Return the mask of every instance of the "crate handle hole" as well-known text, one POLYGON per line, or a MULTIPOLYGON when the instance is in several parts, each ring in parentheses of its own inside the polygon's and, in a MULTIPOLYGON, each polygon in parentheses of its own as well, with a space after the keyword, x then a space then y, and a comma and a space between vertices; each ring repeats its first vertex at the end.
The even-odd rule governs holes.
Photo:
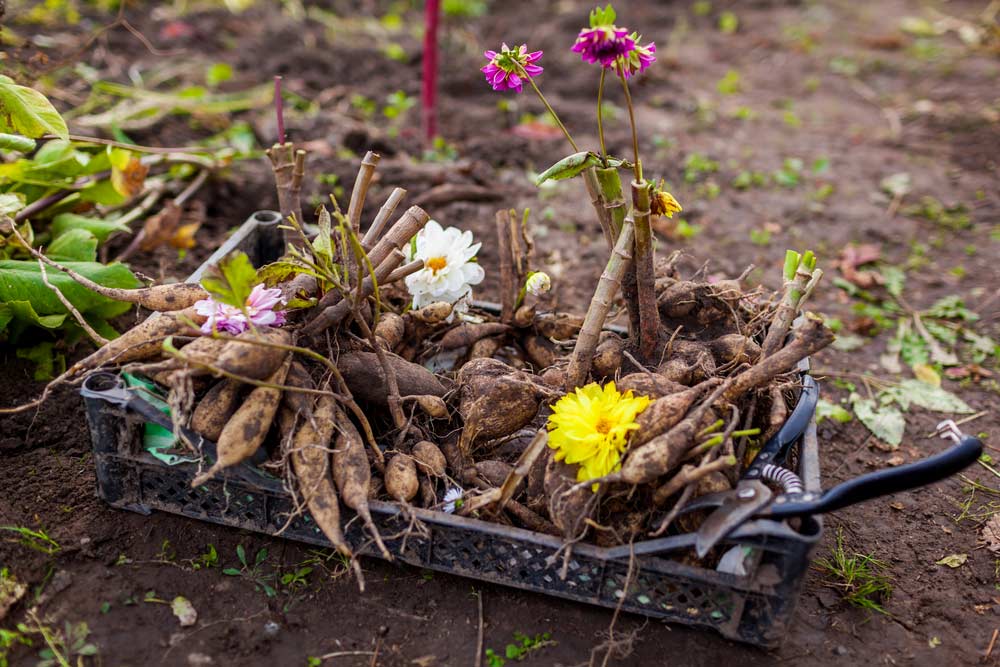
POLYGON ((103 372, 92 374, 86 378, 83 384, 84 388, 92 391, 101 392, 121 387, 124 385, 119 377, 113 373, 103 372))
POLYGON ((261 224, 277 224, 281 219, 280 214, 274 211, 257 211, 253 216, 254 220, 261 224))

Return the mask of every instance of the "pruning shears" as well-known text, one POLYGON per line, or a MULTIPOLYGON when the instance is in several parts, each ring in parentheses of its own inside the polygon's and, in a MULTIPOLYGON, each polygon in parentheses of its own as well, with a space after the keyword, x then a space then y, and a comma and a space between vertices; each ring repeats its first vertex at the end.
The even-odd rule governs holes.
POLYGON ((801 400, 778 433, 763 446, 734 489, 701 497, 685 507, 685 512, 716 507, 697 530, 694 547, 699 558, 703 557, 718 543, 751 518, 781 519, 829 512, 864 501, 940 481, 974 463, 981 456, 983 445, 979 439, 962 433, 951 419, 941 422, 936 430, 942 437, 955 443, 949 449, 916 462, 867 474, 842 483, 820 494, 805 491, 802 481, 794 472, 782 466, 791 444, 802 435, 813 416, 818 398, 818 386, 812 377, 804 376, 801 400))
MULTIPOLYGON (((137 389, 128 387, 120 376, 112 373, 102 371, 89 374, 80 388, 80 394, 85 398, 97 399, 137 414, 147 421, 171 431, 175 431, 175 426, 169 414, 162 412, 143 397, 137 389)), ((188 428, 182 426, 177 428, 187 441, 210 460, 217 460, 217 449, 216 444, 188 428)), ((232 474, 247 481, 257 483, 265 482, 274 479, 252 466, 239 466, 232 469, 232 474)))

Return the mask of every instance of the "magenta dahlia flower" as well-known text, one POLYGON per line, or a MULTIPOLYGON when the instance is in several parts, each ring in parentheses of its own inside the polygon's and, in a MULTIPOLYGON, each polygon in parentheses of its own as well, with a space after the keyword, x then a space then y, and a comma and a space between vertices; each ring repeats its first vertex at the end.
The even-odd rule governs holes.
POLYGON ((532 78, 542 73, 543 68, 535 63, 542 57, 543 51, 527 52, 526 44, 512 49, 503 43, 500 51, 487 50, 483 53, 489 62, 481 70, 485 75, 487 81, 495 91, 514 90, 518 93, 522 92, 522 86, 525 78, 532 78))
POLYGON ((281 290, 276 288, 266 289, 264 284, 258 284, 253 289, 247 299, 243 310, 230 305, 218 302, 211 298, 201 300, 195 303, 195 311, 208 319, 201 326, 202 333, 209 334, 216 331, 237 335, 247 330, 251 323, 255 326, 282 326, 286 321, 286 313, 282 310, 276 310, 277 306, 282 305, 281 290))
POLYGON ((636 44, 633 37, 629 35, 627 30, 613 25, 599 25, 581 30, 576 41, 572 47, 572 51, 579 53, 585 62, 596 63, 606 68, 611 67, 621 58, 627 57, 635 48, 636 44))
POLYGON ((634 46, 629 52, 619 57, 615 62, 614 66, 619 76, 627 79, 634 75, 643 71, 656 61, 655 53, 656 49, 655 43, 651 42, 644 45, 640 45, 641 36, 633 32, 628 38, 633 41, 634 46))

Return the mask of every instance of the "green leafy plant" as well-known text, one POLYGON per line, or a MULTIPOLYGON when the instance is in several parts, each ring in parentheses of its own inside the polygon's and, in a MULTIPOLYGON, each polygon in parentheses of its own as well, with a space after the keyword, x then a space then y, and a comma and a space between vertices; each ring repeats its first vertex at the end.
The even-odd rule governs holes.
POLYGON ((557 643, 551 639, 550 633, 546 632, 537 634, 532 637, 516 631, 513 635, 514 641, 505 646, 502 656, 491 648, 486 649, 485 653, 486 663, 489 667, 501 667, 509 661, 522 661, 535 652, 548 646, 553 646, 557 643))
POLYGON ((28 548, 45 554, 51 556, 61 551, 61 547, 58 542, 49 536, 44 529, 40 529, 36 530, 21 526, 0 526, 0 531, 12 532, 18 536, 18 543, 28 548))
POLYGON ((213 544, 208 544, 206 552, 197 556, 189 562, 194 570, 207 569, 219 566, 219 557, 216 549, 213 544))
POLYGON ((719 168, 719 163, 699 153, 690 153, 686 159, 684 165, 684 180, 689 183, 693 183, 707 175, 718 172, 719 168))
POLYGON ((876 559, 871 555, 864 555, 854 552, 848 552, 844 545, 842 528, 838 528, 836 544, 828 557, 817 558, 814 566, 829 577, 823 584, 838 591, 843 600, 854 606, 888 615, 883 605, 890 599, 892 592, 892 583, 887 574, 889 566, 886 562, 876 559))
POLYGON ((314 568, 307 566, 301 566, 281 575, 279 580, 282 585, 289 589, 304 588, 308 583, 308 577, 312 572, 314 568))
POLYGON ((242 568, 227 568, 222 571, 224 575, 244 578, 252 582, 257 590, 262 590, 269 597, 275 597, 278 593, 272 585, 275 575, 263 573, 263 567, 268 555, 267 548, 262 548, 256 553, 252 566, 248 560, 243 544, 237 546, 236 553, 242 568))

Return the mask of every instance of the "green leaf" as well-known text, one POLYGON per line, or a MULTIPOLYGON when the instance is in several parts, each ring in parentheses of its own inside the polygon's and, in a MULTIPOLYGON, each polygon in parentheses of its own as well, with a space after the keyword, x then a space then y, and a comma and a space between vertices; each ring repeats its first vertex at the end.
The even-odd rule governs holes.
POLYGON ((832 348, 842 351, 853 351, 862 347, 867 343, 867 339, 852 333, 839 333, 832 344, 832 348))
POLYGON ((34 151, 37 144, 33 139, 17 134, 0 133, 0 150, 27 153, 34 151))
MULTIPOLYGON (((92 233, 85 229, 68 229, 54 239, 47 249, 47 255, 52 259, 59 262, 76 261, 95 262, 97 258, 97 252, 98 240, 92 233)), ((51 275, 55 271, 48 268, 47 273, 51 275)))
POLYGON ((312 246, 314 251, 318 257, 323 257, 329 261, 333 261, 334 254, 332 242, 332 217, 324 205, 320 210, 317 217, 317 223, 319 231, 317 236, 312 242, 312 246))
POLYGON ((841 406, 824 399, 820 399, 817 404, 816 413, 816 418, 817 424, 828 418, 840 423, 846 423, 852 420, 852 415, 850 411, 841 406))
POLYGON ((238 558, 245 567, 247 564, 245 549, 242 544, 237 546, 236 550, 238 558))
POLYGON ((606 25, 613 25, 616 19, 616 13, 611 4, 608 4, 604 9, 598 7, 591 11, 589 16, 590 28, 606 25))
POLYGON ((945 565, 954 569, 959 567, 967 562, 968 558, 968 554, 951 554, 934 563, 938 565, 945 565))
POLYGON ((851 400, 854 412, 860 421, 880 440, 896 448, 901 442, 905 426, 905 420, 901 411, 893 405, 882 405, 871 399, 862 399, 856 395, 852 395, 851 400))
POLYGON ((972 322, 979 319, 979 315, 965 307, 964 302, 961 297, 955 295, 951 295, 942 298, 937 301, 928 309, 921 314, 927 317, 934 317, 944 319, 957 319, 972 322))
POLYGON ((905 285, 906 278, 906 274, 900 267, 888 265, 881 266, 880 272, 885 282, 885 286, 888 293, 895 297, 901 296, 905 285))
POLYGON ((0 303, 0 333, 5 333, 5 337, 10 340, 16 340, 23 331, 30 326, 35 326, 47 329, 57 329, 65 323, 69 313, 45 315, 39 315, 35 310, 30 301, 21 300, 0 303))
POLYGON ((595 167, 601 165, 601 159, 595 152, 583 151, 570 155, 555 163, 539 175, 535 181, 537 187, 548 180, 561 180, 573 177, 581 173, 589 167, 595 167))
POLYGON ((18 85, 9 77, 0 74, 0 132, 20 134, 30 138, 37 138, 47 134, 53 134, 68 139, 68 128, 61 116, 44 95, 30 88, 18 85))
POLYGON ((75 229, 86 230, 95 237, 99 243, 103 243, 109 235, 115 232, 131 233, 129 226, 113 220, 107 220, 70 213, 63 213, 54 217, 50 229, 53 238, 57 239, 68 231, 75 229))
POLYGON ((13 216, 25 206, 25 198, 23 194, 14 192, 9 192, 0 194, 0 215, 13 216))
POLYGON ((187 627, 194 625, 197 621, 198 616, 197 612, 191 602, 185 596, 176 596, 171 603, 171 610, 179 622, 180 626, 187 627))
POLYGON ((29 347, 18 347, 17 352, 17 357, 31 361, 34 365, 33 379, 37 381, 51 380, 56 375, 55 370, 58 360, 60 368, 64 368, 65 362, 63 355, 55 353, 53 343, 49 340, 29 347))
POLYGON ((242 572, 238 569, 234 568, 227 568, 222 571, 222 574, 229 576, 240 576, 242 572))
POLYGON ((129 198, 117 190, 110 179, 105 179, 89 185, 81 190, 79 194, 81 200, 87 202, 91 202, 107 206, 116 206, 124 203, 129 198))
POLYGON ((222 259, 217 266, 209 268, 208 274, 202 279, 201 284, 212 296, 216 301, 238 308, 244 308, 248 297, 253 288, 258 282, 257 273, 247 255, 241 251, 237 251, 222 259))
MULTIPOLYGON (((40 269, 36 261, 0 260, 0 304, 5 304, 14 310, 14 320, 51 329, 61 326, 67 312, 60 300, 41 280, 40 269)), ((60 271, 48 268, 47 272, 50 283, 57 287, 82 315, 101 319, 109 319, 125 313, 131 308, 131 304, 110 300, 87 289, 60 271)), ((124 265, 117 263, 105 265, 94 262, 65 262, 65 266, 104 286, 120 288, 136 288, 142 285, 124 265)))
POLYGON ((273 287, 280 283, 285 282, 294 276, 303 273, 310 275, 315 275, 313 270, 293 260, 284 259, 268 264, 258 269, 257 274, 257 279, 269 287, 273 287))
POLYGON ((882 394, 899 404, 902 409, 906 410, 912 404, 932 411, 959 414, 970 414, 974 412, 972 408, 956 395, 946 390, 916 379, 904 379, 898 386, 885 390, 882 394))
POLYGON ((215 87, 222 83, 231 79, 233 75, 233 68, 227 63, 220 62, 212 65, 207 69, 205 78, 207 86, 215 87))

